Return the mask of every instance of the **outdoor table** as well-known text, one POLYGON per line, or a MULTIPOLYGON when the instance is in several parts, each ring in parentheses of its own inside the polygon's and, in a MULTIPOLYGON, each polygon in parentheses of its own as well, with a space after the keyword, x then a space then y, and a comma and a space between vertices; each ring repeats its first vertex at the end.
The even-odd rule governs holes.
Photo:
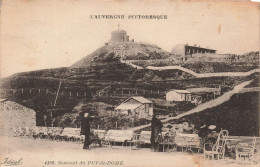
POLYGON ((176 135, 184 138, 184 139, 187 143, 186 152, 189 151, 193 152, 192 149, 192 143, 196 137, 197 139, 198 137, 198 135, 196 134, 178 134, 176 135))
POLYGON ((166 135, 165 134, 164 139, 162 142, 158 143, 163 146, 163 152, 165 152, 165 147, 167 144, 167 147, 168 153, 171 145, 175 145, 175 143, 168 140, 170 139, 174 139, 172 138, 176 136, 174 135, 166 135))

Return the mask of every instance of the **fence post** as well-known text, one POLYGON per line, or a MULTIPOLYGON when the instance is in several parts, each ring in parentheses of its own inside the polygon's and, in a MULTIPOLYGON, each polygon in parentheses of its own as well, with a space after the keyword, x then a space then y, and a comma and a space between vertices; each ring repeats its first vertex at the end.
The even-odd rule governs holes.
POLYGON ((30 88, 30 92, 31 94, 31 90, 30 88))
POLYGON ((71 93, 70 91, 70 95, 71 97, 71 93))
POLYGON ((22 95, 23 93, 23 87, 22 89, 22 95))

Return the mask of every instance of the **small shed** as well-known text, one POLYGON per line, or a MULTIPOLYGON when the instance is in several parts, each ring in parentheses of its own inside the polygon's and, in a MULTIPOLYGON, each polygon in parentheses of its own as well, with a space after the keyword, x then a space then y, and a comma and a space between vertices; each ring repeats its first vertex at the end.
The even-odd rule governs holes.
POLYGON ((123 102, 118 106, 115 109, 116 111, 122 113, 120 114, 132 115, 133 117, 140 118, 146 118, 153 115, 153 102, 143 97, 139 96, 134 96, 129 98, 123 102))
POLYGON ((169 101, 191 101, 191 92, 186 90, 181 90, 173 89, 171 90, 166 93, 166 100, 169 101))

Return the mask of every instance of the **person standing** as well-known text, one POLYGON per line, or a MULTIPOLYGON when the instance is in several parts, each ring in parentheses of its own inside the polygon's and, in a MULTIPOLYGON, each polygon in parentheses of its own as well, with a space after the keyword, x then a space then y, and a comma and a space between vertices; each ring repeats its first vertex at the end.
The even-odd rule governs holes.
POLYGON ((79 134, 84 135, 85 135, 85 137, 83 149, 90 149, 89 146, 91 144, 90 139, 90 117, 88 112, 86 112, 86 114, 85 112, 81 121, 81 133, 79 134))
POLYGON ((198 134, 198 135, 200 138, 200 152, 203 152, 204 147, 204 143, 205 144, 207 140, 207 136, 209 132, 208 127, 208 126, 204 124, 204 125, 200 127, 198 134))
POLYGON ((159 143, 160 135, 162 127, 162 122, 159 120, 158 115, 154 114, 151 122, 151 129, 152 129, 150 141, 151 141, 151 149, 155 151, 159 151, 159 143))

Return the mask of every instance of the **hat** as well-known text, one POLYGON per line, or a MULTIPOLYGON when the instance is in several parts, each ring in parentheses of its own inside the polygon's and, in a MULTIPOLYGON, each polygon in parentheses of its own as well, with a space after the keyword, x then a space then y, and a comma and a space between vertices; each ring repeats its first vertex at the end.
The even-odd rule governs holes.
POLYGON ((204 125, 199 128, 205 128, 206 127, 205 123, 204 125))
POLYGON ((212 130, 216 129, 216 125, 211 125, 207 128, 211 130, 212 130))

